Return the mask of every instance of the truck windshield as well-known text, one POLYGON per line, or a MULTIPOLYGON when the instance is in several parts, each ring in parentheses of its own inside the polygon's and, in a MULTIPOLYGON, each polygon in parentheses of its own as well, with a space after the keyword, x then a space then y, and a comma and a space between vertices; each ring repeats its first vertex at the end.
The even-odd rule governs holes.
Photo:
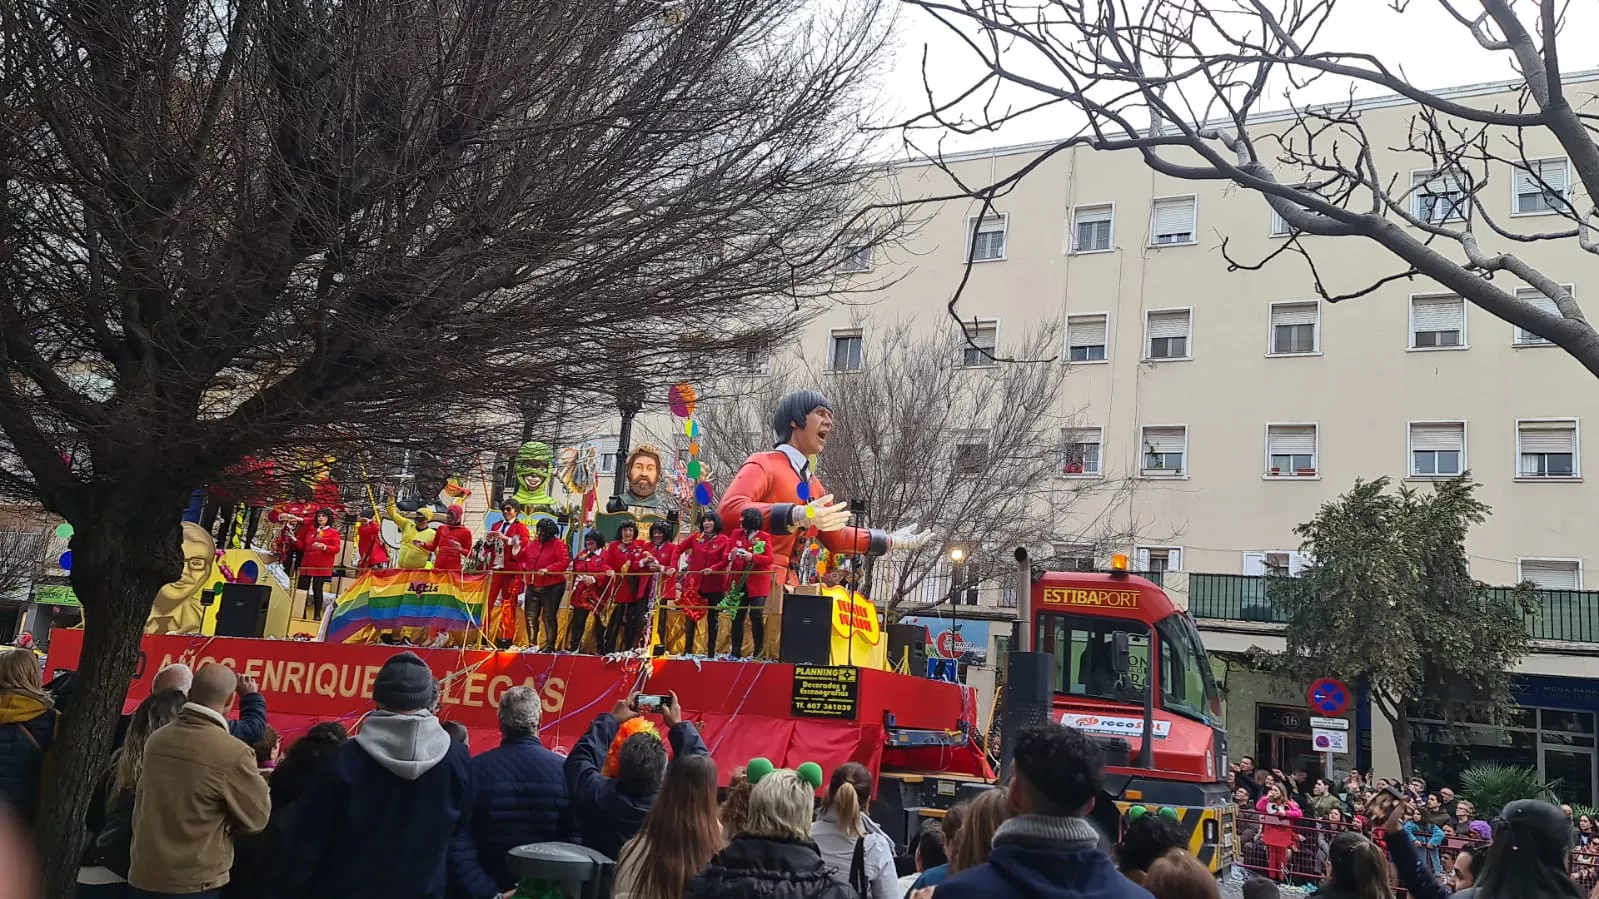
MULTIPOLYGON (((1053 690, 1057 693, 1129 704, 1141 704, 1149 669, 1151 635, 1147 626, 1137 620, 1066 614, 1039 613, 1038 647, 1054 656, 1053 690), (1126 634, 1129 652, 1127 673, 1117 673, 1114 663, 1114 644, 1117 632, 1126 634)), ((1174 614, 1154 626, 1160 645, 1160 706, 1171 712, 1212 724, 1221 722, 1220 694, 1200 639, 1191 621, 1181 614, 1174 614)))
POLYGON ((1201 640, 1192 621, 1179 612, 1159 622, 1155 626, 1161 642, 1161 706, 1167 710, 1213 724, 1219 724, 1221 720, 1220 693, 1201 640))

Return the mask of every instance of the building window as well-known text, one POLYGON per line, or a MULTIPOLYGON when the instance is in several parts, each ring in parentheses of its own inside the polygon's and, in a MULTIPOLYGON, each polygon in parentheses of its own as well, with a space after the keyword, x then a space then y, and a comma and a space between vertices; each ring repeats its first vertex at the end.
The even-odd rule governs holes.
POLYGON ((1142 431, 1142 460, 1141 471, 1146 476, 1177 476, 1185 473, 1186 440, 1186 426, 1167 427, 1145 427, 1142 431))
POLYGON ((770 344, 763 343, 745 349, 744 365, 747 372, 751 374, 764 375, 770 372, 772 355, 770 344))
POLYGON ((1267 475, 1271 477, 1311 477, 1317 475, 1317 426, 1313 424, 1283 424, 1267 426, 1267 475))
POLYGON ((835 372, 853 372, 861 370, 863 339, 861 329, 845 329, 831 331, 828 359, 828 370, 835 372))
POLYGON ((1113 246, 1113 207, 1107 203, 1103 205, 1079 206, 1075 208, 1073 217, 1074 251, 1078 253, 1099 252, 1110 250, 1113 246))
POLYGON ((1568 162, 1564 157, 1532 161, 1526 168, 1518 166, 1513 169, 1514 199, 1514 212, 1518 215, 1536 215, 1556 212, 1569 207, 1568 196, 1568 162))
POLYGON ((987 467, 989 455, 986 432, 978 431, 972 431, 958 434, 955 439, 953 449, 953 463, 957 472, 978 472, 987 467))
POLYGON ((1169 571, 1182 571, 1181 549, 1173 547, 1140 547, 1135 549, 1135 564, 1140 572, 1158 573, 1169 571))
MULTIPOLYGON (((1555 301, 1535 288, 1523 287, 1516 290, 1515 295, 1517 299, 1553 316, 1562 317, 1555 301)), ((1514 342, 1516 346, 1551 346, 1552 342, 1530 331, 1516 327, 1514 342)), ((1569 294, 1573 289, 1571 285, 1561 285, 1569 294)))
POLYGON ((1412 214, 1414 218, 1430 223, 1437 223, 1453 219, 1464 218, 1467 202, 1461 179, 1454 173, 1438 173, 1418 172, 1412 174, 1412 214))
POLYGON ((1310 560, 1309 554, 1293 551, 1243 552, 1243 574, 1247 576, 1278 577, 1298 577, 1310 560))
POLYGON ((1452 477, 1461 475, 1465 469, 1465 424, 1461 422, 1432 422, 1428 423, 1412 423, 1410 427, 1411 477, 1452 477))
POLYGON ((873 267, 873 247, 869 239, 861 235, 850 235, 842 244, 840 248, 841 259, 840 268, 843 272, 858 273, 870 272, 873 267))
POLYGON ((619 448, 619 436, 613 435, 605 435, 594 439, 596 454, 596 472, 601 475, 614 475, 617 468, 617 455, 619 448))
POLYGON ((1462 297, 1450 296, 1413 297, 1411 301, 1411 349, 1462 348, 1465 344, 1465 305, 1462 297))
POLYGON ((1158 246, 1165 245, 1191 244, 1196 242, 1196 199, 1192 197, 1157 199, 1153 205, 1151 243, 1158 246))
POLYGON ((976 367, 994 365, 997 348, 997 320, 980 321, 963 322, 962 327, 965 338, 961 346, 961 364, 965 367, 976 367))
POLYGON ((1319 304, 1313 302, 1273 304, 1270 308, 1271 336, 1270 355, 1299 355, 1319 352, 1319 304))
POLYGON ((968 218, 968 231, 967 235, 970 260, 976 262, 1001 260, 1005 258, 1008 217, 1005 213, 978 218, 974 217, 968 218))
POLYGON ((1520 559, 1519 564, 1519 583, 1529 582, 1539 589, 1550 590, 1582 590, 1582 577, 1581 562, 1577 560, 1533 559, 1520 559))
POLYGON ((1107 360, 1108 314, 1070 316, 1068 320, 1067 335, 1067 360, 1071 362, 1098 362, 1107 360))
POLYGON ((1169 310, 1148 313, 1146 317, 1146 359, 1153 360, 1186 359, 1190 357, 1189 341, 1191 326, 1191 310, 1169 310))
POLYGON ((1068 544, 1056 544, 1053 548, 1055 565, 1059 570, 1072 571, 1093 571, 1097 567, 1095 550, 1093 544, 1066 543, 1068 544))
POLYGON ((1517 445, 1518 457, 1517 478, 1573 478, 1578 475, 1577 424, 1576 420, 1530 420, 1517 422, 1517 445))
POLYGON ((1099 475, 1101 471, 1103 429, 1099 428, 1063 428, 1063 474, 1071 476, 1099 475))

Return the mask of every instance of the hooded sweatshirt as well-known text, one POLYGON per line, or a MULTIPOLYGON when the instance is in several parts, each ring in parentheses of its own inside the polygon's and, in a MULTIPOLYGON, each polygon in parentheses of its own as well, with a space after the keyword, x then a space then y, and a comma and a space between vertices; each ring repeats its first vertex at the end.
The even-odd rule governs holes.
POLYGON ((1099 845, 1100 833, 1084 818, 1023 815, 1005 821, 995 833, 991 855, 986 863, 954 875, 935 888, 935 899, 1013 899, 1024 896, 1033 899, 1151 899, 1151 894, 1122 875, 1099 845))
POLYGON ((49 702, 41 698, 21 693, 2 693, 0 697, 0 806, 8 806, 27 821, 32 821, 36 807, 37 791, 44 754, 52 745, 57 714, 49 702))
POLYGON ((285 863, 279 866, 278 896, 337 899, 441 899, 445 894, 447 856, 456 834, 469 832, 472 794, 469 754, 465 746, 452 742, 436 718, 426 712, 404 714, 379 710, 366 717, 359 733, 332 754, 298 806, 292 831, 285 834, 285 863))

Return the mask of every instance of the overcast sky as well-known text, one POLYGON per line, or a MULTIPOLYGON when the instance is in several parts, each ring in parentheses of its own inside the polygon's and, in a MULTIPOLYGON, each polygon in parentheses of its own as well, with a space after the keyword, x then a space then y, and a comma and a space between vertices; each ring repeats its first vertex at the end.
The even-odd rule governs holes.
MULTIPOLYGON (((1511 79, 1515 77, 1508 53, 1486 51, 1443 10, 1438 0, 1409 0, 1407 12, 1396 13, 1386 0, 1342 0, 1313 48, 1373 53, 1391 67, 1402 70, 1411 83, 1427 89, 1511 79)), ((921 59, 925 47, 931 61, 929 77, 937 98, 950 99, 982 76, 984 70, 971 51, 948 28, 917 7, 902 4, 896 24, 893 65, 884 82, 883 108, 886 120, 897 122, 927 108, 921 59)), ((971 135, 946 134, 943 145, 946 152, 1026 143, 1062 137, 1075 129, 1064 107, 1057 107, 1008 123, 996 132, 971 135)), ((1573 72, 1599 68, 1599 0, 1570 0, 1561 48, 1562 71, 1573 72)), ((1348 85, 1328 79, 1313 86, 1313 94, 1297 96, 1308 101, 1335 100, 1347 95, 1348 85)), ((1016 90, 1000 95, 1017 106, 1025 105, 1029 95, 1016 90)), ((890 151, 893 156, 912 155, 896 133, 890 151)), ((926 150, 934 149, 934 135, 921 133, 915 139, 926 150)), ((1360 89, 1362 96, 1383 93, 1369 86, 1360 89)), ((1471 7, 1471 0, 1455 0, 1459 6, 1471 7)), ((1280 94, 1268 106, 1283 106, 1280 94)))

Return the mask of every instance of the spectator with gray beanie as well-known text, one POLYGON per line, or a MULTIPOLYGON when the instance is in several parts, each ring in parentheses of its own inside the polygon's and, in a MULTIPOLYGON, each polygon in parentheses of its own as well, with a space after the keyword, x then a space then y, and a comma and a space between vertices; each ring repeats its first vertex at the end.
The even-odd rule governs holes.
POLYGON ((332 753, 302 799, 293 833, 284 834, 284 854, 278 868, 277 894, 289 899, 444 899, 450 850, 458 836, 470 834, 473 796, 471 762, 466 746, 452 741, 434 715, 439 689, 425 662, 409 651, 392 655, 376 675, 372 698, 377 708, 366 716, 355 736, 332 753))
POLYGON ((563 758, 541 745, 538 735, 542 712, 540 695, 528 685, 508 689, 497 703, 502 744, 471 760, 473 788, 471 832, 458 833, 451 855, 452 894, 469 899, 484 899, 515 887, 515 878, 507 868, 507 851, 520 845, 569 839, 567 788, 563 771, 563 758))

